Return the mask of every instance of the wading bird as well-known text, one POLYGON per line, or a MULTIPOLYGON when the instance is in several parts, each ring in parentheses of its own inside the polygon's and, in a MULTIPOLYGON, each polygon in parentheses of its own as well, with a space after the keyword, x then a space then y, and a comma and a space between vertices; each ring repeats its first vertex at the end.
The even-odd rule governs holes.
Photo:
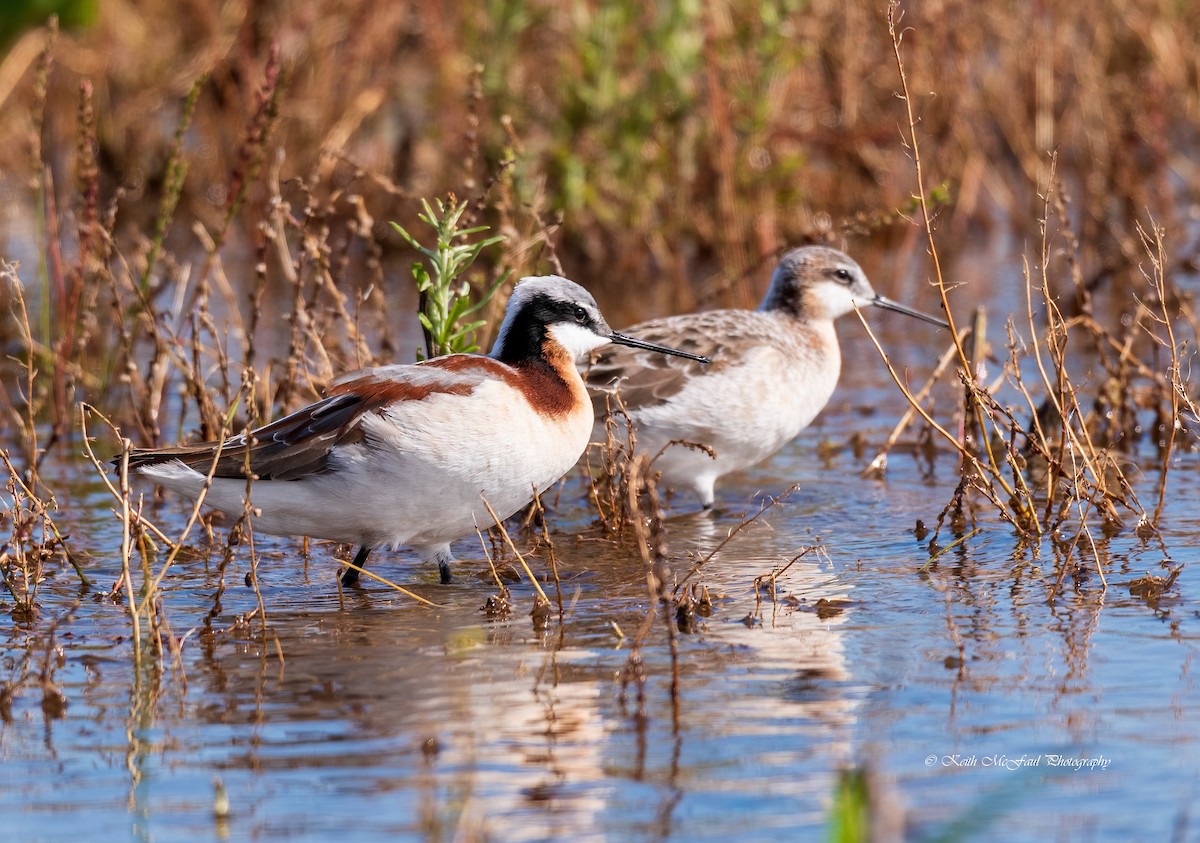
MULTIPOLYGON (((424 560, 437 562, 442 582, 450 582, 451 541, 492 524, 485 499, 501 521, 514 513, 568 472, 585 450, 594 421, 592 405, 574 362, 579 356, 611 342, 655 353, 681 354, 701 366, 706 359, 612 331, 588 291, 563 277, 526 278, 515 287, 493 349, 488 355, 453 354, 416 364, 382 366, 349 374, 336 381, 322 400, 249 433, 224 440, 160 449, 134 449, 128 456, 130 470, 184 496, 199 497, 210 472, 214 476, 203 502, 227 514, 244 512, 247 465, 254 478, 250 490, 253 528, 264 533, 322 538, 360 546, 353 564, 362 568, 372 549, 380 545, 414 547, 424 560)), ((358 571, 350 567, 342 577, 345 584, 357 582, 358 571)))
POLYGON ((840 374, 841 357, 833 322, 858 306, 872 305, 909 315, 944 328, 947 323, 876 294, 860 266, 844 253, 828 247, 810 246, 790 250, 781 258, 758 310, 718 310, 673 316, 644 322, 627 329, 639 336, 714 359, 713 366, 701 366, 685 358, 655 357, 635 348, 597 348, 579 364, 601 417, 609 394, 615 389, 632 420, 639 450, 653 456, 662 452, 654 464, 666 485, 693 493, 705 509, 714 505, 714 482, 727 473, 754 465, 778 451, 809 425, 830 399, 840 374), (715 455, 680 445, 669 445, 673 440, 710 446, 715 455))

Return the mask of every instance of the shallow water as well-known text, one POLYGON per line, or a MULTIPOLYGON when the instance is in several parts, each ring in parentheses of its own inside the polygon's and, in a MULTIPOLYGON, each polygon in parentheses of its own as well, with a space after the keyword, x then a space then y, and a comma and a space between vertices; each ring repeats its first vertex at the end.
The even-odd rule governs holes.
MULTIPOLYGON (((75 544, 87 550, 95 589, 84 594, 69 567, 43 584, 39 622, 4 632, 3 680, 16 681, 26 658, 32 678, 20 683, 0 735, 0 808, 7 840, 101 840, 695 840, 807 839, 821 837, 840 770, 866 764, 915 840, 962 826, 964 837, 982 840, 1130 841, 1195 838, 1200 700, 1194 675, 1200 607, 1187 568, 1172 593, 1155 604, 1129 594, 1128 582, 1145 572, 1162 574, 1163 549, 1125 532, 1097 544, 1109 587, 1088 566, 1049 600, 1059 572, 1052 549, 1017 550, 1010 529, 981 513, 982 530, 934 562, 911 531, 918 517, 932 525, 958 479, 949 456, 929 465, 897 451, 883 482, 857 476, 874 452, 839 447, 858 433, 879 444, 904 408, 854 319, 840 327, 847 366, 836 397, 817 424, 766 466, 726 480, 717 516, 673 517, 667 534, 677 574, 721 540, 763 498, 799 482, 800 490, 732 540, 698 575, 717 600, 697 632, 677 634, 679 690, 672 704, 670 644, 663 623, 655 623, 642 649, 645 718, 638 717, 637 685, 620 681, 648 605, 641 563, 630 548, 604 542, 592 528, 579 477, 567 479, 552 517, 567 621, 535 630, 528 582, 512 586, 516 611, 506 620, 490 620, 480 609, 495 589, 475 540, 460 541, 456 584, 444 588, 406 553, 376 555, 371 569, 440 603, 432 610, 373 582, 338 597, 329 547, 315 542, 308 560, 293 541, 258 538, 259 579, 269 627, 263 646, 254 591, 242 582, 250 565, 244 548, 229 568, 221 614, 203 627, 218 581, 219 551, 179 562, 163 584, 163 615, 184 646, 159 678, 147 667, 136 677, 124 604, 104 595, 118 577, 119 529, 103 491, 83 461, 52 462, 44 470, 75 544), (825 551, 806 555, 781 576, 778 600, 757 600, 753 582, 817 542, 825 551), (43 670, 67 700, 60 717, 45 713, 39 677, 43 670), (213 815, 217 777, 229 795, 229 817, 213 815), (838 612, 816 611, 821 599, 838 601, 838 612)), ((1200 493, 1195 454, 1181 450, 1175 460, 1164 539, 1173 561, 1187 564, 1200 526, 1192 503, 1200 493)), ((906 347, 903 317, 873 317, 901 364, 927 370, 929 349, 906 347)), ((170 497, 154 507, 158 520, 179 529, 188 509, 170 497)), ((1147 470, 1137 491, 1150 501, 1155 475, 1147 470)))

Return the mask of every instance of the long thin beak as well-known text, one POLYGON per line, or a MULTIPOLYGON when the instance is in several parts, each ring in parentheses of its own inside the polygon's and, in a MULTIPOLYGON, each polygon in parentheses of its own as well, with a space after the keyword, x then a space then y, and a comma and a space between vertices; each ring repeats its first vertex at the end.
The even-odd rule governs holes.
POLYGON ((877 294, 871 303, 875 306, 901 313, 943 328, 950 328, 949 324, 942 319, 922 312, 877 294))
POLYGON ((612 342, 630 347, 648 350, 677 356, 697 361, 706 364, 712 363, 709 358, 674 349, 666 346, 642 340, 613 331, 610 337, 612 342))

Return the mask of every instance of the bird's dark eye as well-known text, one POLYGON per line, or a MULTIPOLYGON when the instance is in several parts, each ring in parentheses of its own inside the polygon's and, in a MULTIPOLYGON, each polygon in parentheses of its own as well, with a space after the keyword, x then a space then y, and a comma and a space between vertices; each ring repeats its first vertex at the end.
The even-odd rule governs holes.
POLYGON ((582 306, 576 305, 573 311, 573 316, 576 322, 580 324, 587 324, 588 320, 588 314, 586 309, 582 306))
POLYGON ((843 283, 848 284, 852 281, 852 275, 850 271, 844 268, 839 268, 835 270, 834 275, 836 279, 843 283))

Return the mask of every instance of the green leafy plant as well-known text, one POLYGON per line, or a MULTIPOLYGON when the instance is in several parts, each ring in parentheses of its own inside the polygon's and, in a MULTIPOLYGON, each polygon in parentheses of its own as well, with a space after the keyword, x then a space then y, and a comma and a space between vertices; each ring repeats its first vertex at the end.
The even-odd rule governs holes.
POLYGON ((418 317, 425 335, 425 354, 418 353, 418 359, 456 353, 469 353, 479 350, 474 333, 485 324, 484 320, 465 321, 488 303, 497 290, 508 280, 509 273, 505 272, 477 302, 470 302, 470 283, 461 278, 483 249, 504 240, 502 234, 474 242, 467 242, 470 236, 486 230, 486 226, 458 229, 459 224, 468 205, 450 196, 447 203, 435 199, 436 211, 426 200, 422 200, 423 212, 418 218, 436 230, 436 245, 431 248, 424 246, 399 225, 393 222, 392 226, 407 242, 428 260, 428 268, 419 261, 413 264, 412 271, 420 296, 418 317))
POLYGON ((867 777, 862 769, 845 770, 840 773, 829 815, 827 831, 827 840, 831 843, 866 843, 870 838, 870 801, 867 777))

